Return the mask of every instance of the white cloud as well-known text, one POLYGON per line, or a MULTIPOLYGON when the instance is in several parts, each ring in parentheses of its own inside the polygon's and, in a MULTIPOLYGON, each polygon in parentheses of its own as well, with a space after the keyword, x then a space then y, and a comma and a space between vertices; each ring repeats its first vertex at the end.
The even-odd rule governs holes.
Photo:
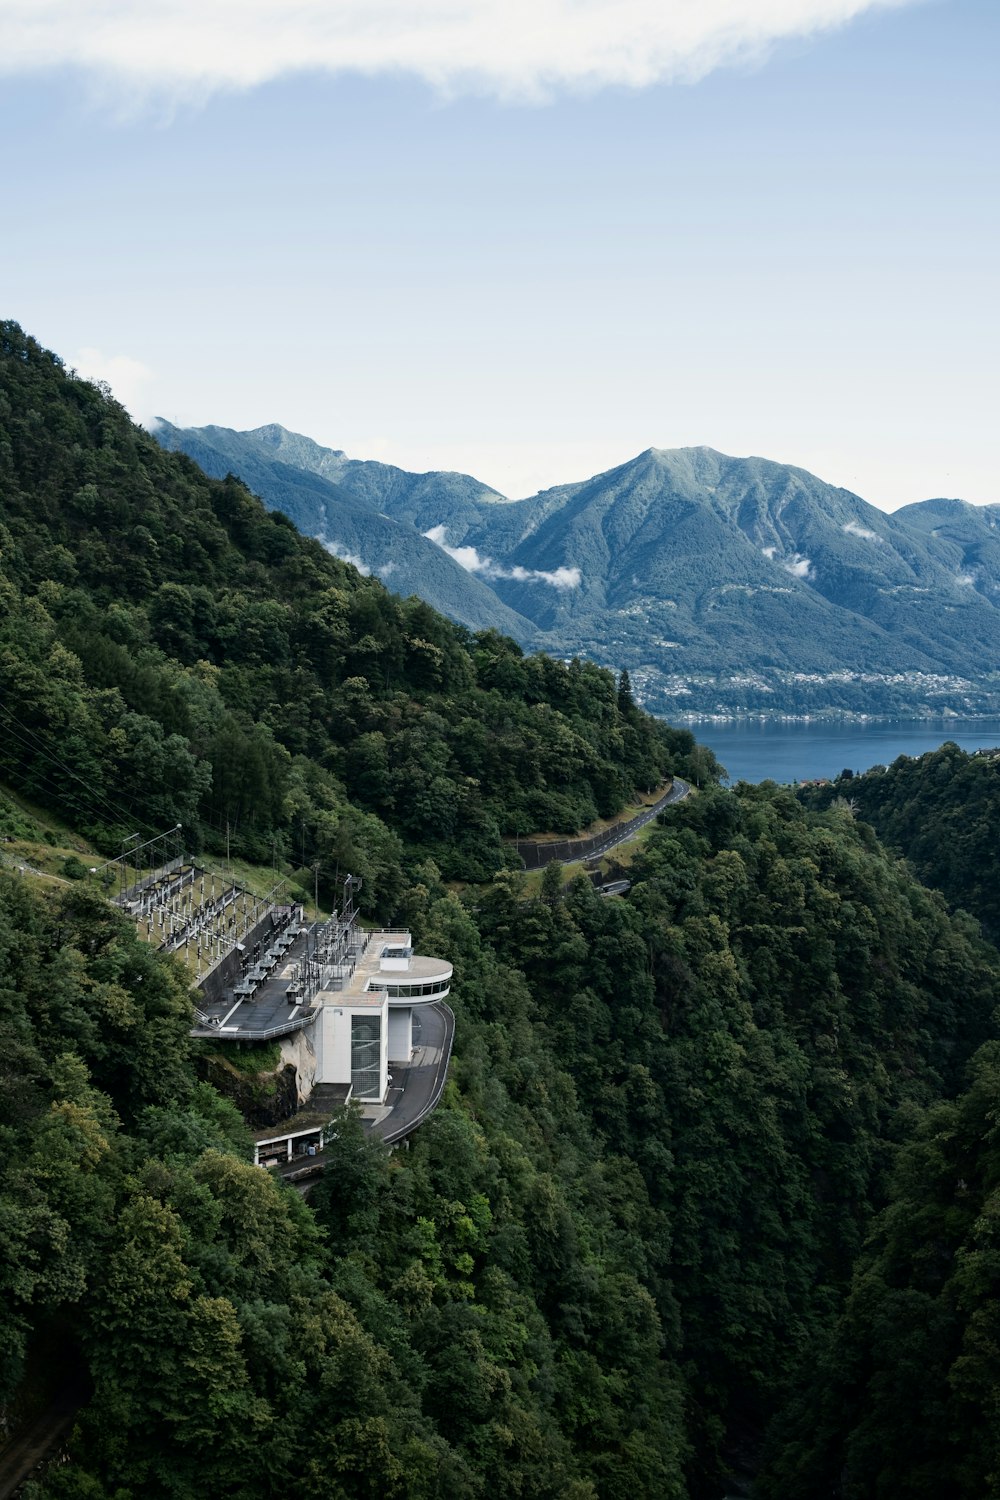
POLYGON ((78 374, 88 380, 106 383, 114 396, 137 421, 151 420, 151 414, 144 410, 144 389, 153 378, 153 372, 138 360, 126 355, 107 355, 98 348, 84 347, 67 362, 78 374))
POLYGON ((578 567, 561 566, 553 571, 527 569, 522 566, 505 567, 482 555, 472 546, 450 547, 446 541, 447 529, 444 525, 439 525, 423 533, 425 537, 437 545, 467 571, 478 574, 488 579, 506 579, 525 582, 539 582, 563 591, 579 588, 581 581, 581 573, 578 567))
POLYGON ((398 570, 398 564, 394 561, 390 560, 376 570, 379 576, 383 581, 390 577, 392 574, 398 570))
POLYGON ((359 556, 350 552, 342 543, 321 538, 319 539, 326 550, 338 559, 354 566, 362 576, 370 576, 370 569, 359 556))
MULTIPOLYGON (((763 554, 772 562, 779 562, 784 569, 794 577, 803 577, 810 584, 816 576, 816 570, 809 558, 804 558, 801 552, 793 552, 791 558, 780 558, 777 547, 762 547, 763 554)), ((787 589, 775 589, 775 592, 787 592, 787 589)))
POLYGON ((423 0, 283 0, 66 0, 0 0, 0 72, 11 74, 63 67, 79 68, 111 79, 130 92, 202 97, 216 89, 244 89, 300 71, 412 74, 444 92, 479 91, 507 98, 542 99, 560 88, 591 89, 607 85, 638 87, 675 80, 693 81, 728 63, 759 59, 774 42, 836 28, 871 10, 902 7, 916 0, 423 0))
POLYGON ((559 590, 572 590, 580 587, 582 575, 579 567, 562 566, 551 572, 540 570, 528 570, 518 566, 506 570, 499 569, 496 576, 507 577, 520 581, 535 581, 547 584, 559 590))
POLYGON ((795 552, 790 559, 782 563, 784 570, 794 577, 810 581, 815 575, 810 559, 795 552))
POLYGON ((816 575, 810 559, 796 552, 788 558, 782 559, 777 556, 778 548, 772 544, 761 549, 763 555, 770 560, 779 562, 783 569, 794 577, 808 581, 812 581, 816 575))
POLYGON ((974 574, 970 573, 956 575, 956 581, 959 586, 965 587, 974 586, 976 582, 976 578, 974 574))
POLYGON ((853 520, 844 524, 842 529, 845 533, 859 538, 878 542, 883 540, 878 534, 873 531, 862 526, 853 520))

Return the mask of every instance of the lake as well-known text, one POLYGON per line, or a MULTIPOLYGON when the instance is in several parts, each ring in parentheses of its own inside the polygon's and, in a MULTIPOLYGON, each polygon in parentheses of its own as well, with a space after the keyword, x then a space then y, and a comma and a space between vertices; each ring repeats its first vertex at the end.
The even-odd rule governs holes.
POLYGON ((971 720, 905 720, 862 723, 815 722, 807 723, 764 723, 749 721, 717 724, 708 722, 689 725, 697 740, 711 748, 734 782, 740 779, 755 782, 767 779, 784 782, 837 776, 845 767, 860 772, 875 764, 889 764, 899 755, 918 756, 950 739, 966 750, 1000 747, 1000 717, 971 720))

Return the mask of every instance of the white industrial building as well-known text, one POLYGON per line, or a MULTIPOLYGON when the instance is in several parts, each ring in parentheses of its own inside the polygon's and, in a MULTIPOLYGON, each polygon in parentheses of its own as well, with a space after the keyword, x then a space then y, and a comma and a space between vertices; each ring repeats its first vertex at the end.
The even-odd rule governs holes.
POLYGON ((408 1064, 413 1050, 412 1024, 414 1010, 444 999, 449 994, 453 967, 442 960, 413 953, 409 931, 368 932, 349 974, 341 978, 336 989, 318 989, 312 1004, 321 1008, 312 1032, 312 1043, 316 1053, 316 1083, 349 1084, 351 1097, 362 1102, 382 1103, 387 1095, 392 1064, 408 1064))

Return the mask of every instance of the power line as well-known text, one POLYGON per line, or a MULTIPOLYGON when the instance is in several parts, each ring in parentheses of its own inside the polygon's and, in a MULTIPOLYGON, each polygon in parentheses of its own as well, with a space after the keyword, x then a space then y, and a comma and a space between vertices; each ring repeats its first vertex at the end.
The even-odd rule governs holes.
POLYGON ((17 730, 9 727, 11 732, 29 752, 42 755, 87 790, 90 795, 91 807, 105 816, 109 814, 117 821, 122 820, 134 824, 138 824, 154 835, 157 831, 154 826, 135 814, 112 802, 75 771, 69 767, 26 725, 4 704, 0 704, 0 712, 4 712, 23 733, 18 734, 17 730))
MULTIPOLYGON (((135 812, 115 803, 59 758, 34 730, 20 720, 6 704, 0 703, 0 710, 11 722, 7 728, 29 753, 41 755, 87 790, 91 809, 104 817, 110 816, 115 822, 124 821, 138 827, 155 836, 158 832, 157 827, 135 812), (17 725, 21 733, 16 730, 12 725, 17 725), (26 734, 34 744, 24 738, 26 734)), ((199 821, 220 836, 228 826, 220 819, 199 813, 199 821)), ((49 777, 43 775, 38 778, 45 782, 56 797, 62 800, 66 793, 49 777)), ((212 766, 212 762, 203 759, 202 763, 212 766)))
MULTIPOLYGON (((54 755, 37 742, 32 743, 8 724, 8 730, 27 752, 35 756, 41 755, 80 784, 91 794, 87 797, 79 797, 82 807, 104 819, 110 818, 117 823, 123 820, 131 824, 143 821, 133 812, 111 803, 95 788, 77 773, 72 772, 54 755)), ((63 802, 66 795, 66 787, 60 785, 49 775, 33 772, 34 776, 41 781, 63 802)), ((150 830, 153 825, 145 824, 150 830)))
MULTIPOLYGON (((16 730, 10 730, 26 749, 34 753, 40 753, 86 788, 91 794, 91 805, 93 809, 135 825, 139 825, 152 835, 157 836, 159 831, 156 826, 133 811, 113 802, 104 794, 98 791, 77 772, 66 766, 29 726, 18 720, 9 707, 0 702, 0 709, 21 728, 22 735, 18 735, 16 730), (36 743, 30 744, 22 736, 27 735, 36 743)), ((219 833, 223 832, 223 822, 203 815, 199 820, 219 833)), ((60 798, 64 792, 49 778, 42 777, 60 798)), ((210 766, 212 762, 202 761, 210 766)))
MULTIPOLYGON (((62 799, 63 789, 53 780, 51 776, 34 769, 32 775, 32 785, 38 784, 39 794, 47 789, 56 800, 62 799)), ((22 741, 26 748, 30 749, 26 742, 22 741)), ((24 795, 20 791, 15 795, 24 795)))

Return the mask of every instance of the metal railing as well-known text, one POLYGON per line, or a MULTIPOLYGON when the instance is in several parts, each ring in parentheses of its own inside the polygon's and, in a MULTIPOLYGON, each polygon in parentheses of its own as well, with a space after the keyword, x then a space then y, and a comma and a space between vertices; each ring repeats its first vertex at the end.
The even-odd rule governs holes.
POLYGON ((289 1034, 312 1023, 319 1014, 322 1006, 311 1006, 304 1014, 293 1020, 263 1029, 252 1029, 242 1023, 238 1029, 238 1033, 223 1031, 220 1027, 199 1025, 192 1028, 191 1035, 198 1038, 207 1038, 226 1041, 265 1041, 289 1034))
POLYGON ((543 841, 514 839, 512 843, 526 870, 541 868, 551 862, 566 864, 605 852, 628 838, 630 834, 647 823, 675 798, 674 793, 675 784, 672 780, 670 787, 657 801, 630 819, 589 836, 561 840, 543 841))
POLYGON ((423 1108, 406 1124, 394 1130, 391 1124, 391 1113, 386 1118, 388 1127, 379 1133, 387 1145, 395 1144, 410 1135, 436 1108, 445 1089, 453 1045, 455 1021, 453 1010, 443 1002, 437 1002, 437 1006, 444 1014, 444 1036, 431 1093, 423 1108))

